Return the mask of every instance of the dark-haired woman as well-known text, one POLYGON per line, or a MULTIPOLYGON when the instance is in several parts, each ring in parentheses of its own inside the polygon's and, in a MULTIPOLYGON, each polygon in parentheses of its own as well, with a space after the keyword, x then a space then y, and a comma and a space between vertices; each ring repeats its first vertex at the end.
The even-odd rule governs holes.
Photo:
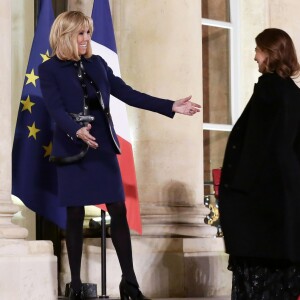
POLYGON ((255 85, 253 94, 245 109, 233 128, 228 140, 223 164, 219 197, 220 219, 224 235, 226 250, 229 255, 229 269, 233 272, 232 293, 232 300, 296 300, 300 293, 300 155, 300 91, 293 79, 299 75, 299 65, 293 43, 289 35, 285 31, 274 28, 269 28, 260 33, 256 38, 255 59, 262 74, 255 85))

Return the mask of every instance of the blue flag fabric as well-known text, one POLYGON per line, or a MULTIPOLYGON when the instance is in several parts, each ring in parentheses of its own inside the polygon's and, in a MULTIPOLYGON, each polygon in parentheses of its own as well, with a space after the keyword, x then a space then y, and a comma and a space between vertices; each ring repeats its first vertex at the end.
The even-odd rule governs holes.
POLYGON ((108 48, 116 53, 117 51, 115 39, 114 34, 112 18, 111 16, 109 2, 108 0, 94 0, 93 8, 92 13, 92 17, 94 24, 94 29, 92 40, 108 48))
POLYGON ((12 156, 12 194, 21 199, 26 206, 38 214, 55 223, 61 228, 65 228, 66 220, 66 208, 60 207, 57 195, 57 180, 55 166, 49 162, 49 158, 52 148, 52 127, 50 118, 43 102, 38 75, 38 65, 49 59, 48 55, 50 50, 49 39, 49 34, 54 18, 52 4, 52 0, 40 0, 40 8, 38 21, 34 37, 30 54, 23 87, 15 132, 12 156))

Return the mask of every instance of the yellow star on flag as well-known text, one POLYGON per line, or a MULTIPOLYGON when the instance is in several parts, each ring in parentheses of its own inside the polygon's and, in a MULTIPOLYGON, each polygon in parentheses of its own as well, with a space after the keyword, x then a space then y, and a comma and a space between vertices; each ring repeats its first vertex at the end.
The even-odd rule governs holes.
POLYGON ((31 112, 31 107, 35 105, 35 103, 33 102, 31 102, 30 97, 28 94, 28 98, 27 96, 26 100, 21 100, 21 102, 23 105, 22 111, 28 110, 31 114, 32 110, 31 112))
POLYGON ((52 142, 50 142, 48 146, 43 146, 44 150, 45 150, 44 157, 50 156, 52 151, 52 142))
POLYGON ((35 82, 39 77, 40 76, 36 76, 34 73, 34 69, 33 68, 30 74, 27 73, 25 76, 29 79, 27 79, 26 85, 30 83, 31 83, 35 86, 36 86, 36 82, 35 82))
POLYGON ((45 54, 40 54, 43 59, 43 60, 42 64, 43 63, 46 61, 50 59, 49 53, 48 49, 45 54))
POLYGON ((36 134, 41 130, 37 128, 36 129, 35 122, 33 122, 32 126, 27 126, 29 130, 29 133, 28 138, 32 136, 33 136, 36 141, 36 134))

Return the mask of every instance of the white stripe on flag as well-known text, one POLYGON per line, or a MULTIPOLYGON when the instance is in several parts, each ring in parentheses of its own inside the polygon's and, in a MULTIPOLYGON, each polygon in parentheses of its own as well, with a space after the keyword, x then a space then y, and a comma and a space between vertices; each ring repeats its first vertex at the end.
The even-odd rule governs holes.
MULTIPOLYGON (((126 104, 122 102, 113 96, 110 96, 110 109, 112 116, 116 133, 124 139, 130 142, 130 136, 128 119, 127 117, 126 104)), ((109 66, 113 71, 115 75, 120 77, 120 70, 118 56, 115 52, 104 46, 93 41, 91 43, 93 51, 93 54, 101 56, 105 60, 109 66)))

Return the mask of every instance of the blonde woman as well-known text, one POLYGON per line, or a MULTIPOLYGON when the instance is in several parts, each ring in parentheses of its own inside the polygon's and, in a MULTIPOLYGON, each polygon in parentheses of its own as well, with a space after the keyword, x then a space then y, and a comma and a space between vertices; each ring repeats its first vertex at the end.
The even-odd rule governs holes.
POLYGON ((40 65, 39 70, 40 82, 44 101, 49 112, 55 123, 52 155, 51 159, 57 166, 57 183, 60 205, 67 208, 66 240, 71 276, 70 292, 69 299, 84 299, 84 295, 80 275, 80 269, 83 239, 84 206, 105 203, 111 218, 111 236, 120 264, 122 272, 122 278, 120 284, 120 295, 123 300, 137 300, 148 299, 141 293, 133 266, 130 233, 126 217, 126 209, 124 201, 124 192, 117 157, 120 152, 118 139, 114 129, 109 109, 109 98, 110 94, 129 105, 139 108, 149 110, 173 118, 175 113, 179 113, 191 116, 199 111, 200 106, 190 101, 191 96, 175 101, 157 98, 138 92, 130 87, 120 78, 114 75, 111 69, 101 57, 92 54, 90 41, 93 31, 92 19, 77 11, 71 11, 60 14, 55 20, 50 33, 50 43, 53 51, 51 59, 40 65))

